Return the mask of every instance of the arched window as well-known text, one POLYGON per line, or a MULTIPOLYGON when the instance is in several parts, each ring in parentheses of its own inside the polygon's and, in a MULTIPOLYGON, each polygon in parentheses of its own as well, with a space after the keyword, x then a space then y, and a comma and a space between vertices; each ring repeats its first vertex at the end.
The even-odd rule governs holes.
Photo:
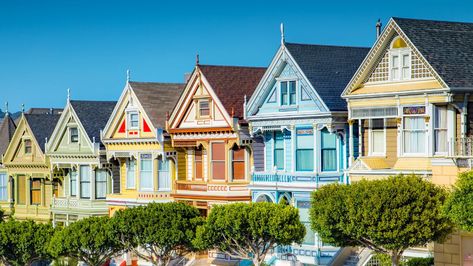
POLYGON ((262 194, 258 196, 256 200, 256 202, 270 202, 272 203, 273 201, 269 196, 265 194, 262 194))
POLYGON ((411 78, 411 52, 406 43, 402 38, 398 36, 398 37, 394 38, 391 43, 390 56, 390 71, 389 75, 391 80, 395 81, 400 80, 407 80, 411 78))

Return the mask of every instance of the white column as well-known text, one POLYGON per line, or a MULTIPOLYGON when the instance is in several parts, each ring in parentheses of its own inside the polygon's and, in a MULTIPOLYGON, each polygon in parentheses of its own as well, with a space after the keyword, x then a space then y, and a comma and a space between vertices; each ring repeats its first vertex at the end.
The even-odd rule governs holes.
POLYGON ((89 172, 91 176, 90 177, 90 200, 96 199, 95 198, 95 174, 96 170, 92 168, 92 165, 89 165, 90 169, 89 172))
POLYGON ((320 135, 318 130, 318 126, 317 124, 313 124, 313 130, 314 148, 314 172, 317 173, 319 172, 319 162, 321 146, 318 144, 320 143, 319 138, 320 135))
POLYGON ((454 154, 455 146, 455 142, 456 122, 456 114, 455 110, 452 106, 448 106, 447 113, 447 121, 448 125, 447 128, 447 137, 449 145, 448 146, 448 152, 449 156, 454 154))
POLYGON ((186 166, 187 172, 187 180, 190 181, 191 181, 194 174, 193 163, 194 151, 192 149, 188 149, 187 152, 187 168, 186 166))
MULTIPOLYGON (((290 127, 291 133, 291 148, 290 152, 291 156, 291 172, 295 172, 296 170, 296 165, 295 167, 296 161, 295 155, 296 149, 296 130, 295 125, 291 125, 290 127)), ((284 156, 286 156, 285 154, 284 156)))
POLYGON ((80 176, 81 174, 81 170, 80 165, 77 165, 77 169, 76 173, 77 171, 76 182, 76 198, 79 199, 80 199, 80 195, 81 191, 80 190, 80 181, 81 177, 80 176))
POLYGON ((348 165, 351 166, 354 160, 354 146, 353 129, 353 125, 354 121, 353 120, 349 120, 348 122, 349 126, 349 158, 348 165))
POLYGON ((363 156, 362 145, 363 140, 362 129, 362 120, 360 119, 358 119, 358 134, 359 132, 358 143, 359 148, 358 151, 358 157, 362 157, 363 156))

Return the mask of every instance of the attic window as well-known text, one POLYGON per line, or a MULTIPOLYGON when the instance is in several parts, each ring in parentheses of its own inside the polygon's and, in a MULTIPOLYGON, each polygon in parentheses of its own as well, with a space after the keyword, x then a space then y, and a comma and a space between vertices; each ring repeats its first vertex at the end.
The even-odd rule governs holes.
POLYGON ((391 48, 394 49, 403 48, 407 48, 407 44, 406 43, 401 37, 398 37, 394 39, 391 44, 391 48))
POLYGON ((198 101, 199 113, 199 117, 206 117, 210 116, 210 107, 209 100, 207 99, 201 99, 198 101))
POLYGON ((390 57, 390 80, 396 81, 401 80, 407 80, 411 78, 411 52, 404 40, 398 37, 393 40, 391 44, 390 57))
POLYGON ((25 139, 24 142, 24 150, 25 154, 31 154, 32 152, 32 147, 31 140, 29 139, 25 139))
POLYGON ((133 112, 129 112, 128 115, 129 120, 128 124, 128 128, 131 129, 138 129, 139 127, 139 117, 138 112, 134 111, 133 112))
POLYGON ((78 128, 76 127, 72 127, 69 129, 70 137, 70 143, 78 143, 79 139, 78 132, 78 128))
POLYGON ((281 97, 281 105, 295 105, 296 103, 296 81, 281 81, 280 83, 281 97))

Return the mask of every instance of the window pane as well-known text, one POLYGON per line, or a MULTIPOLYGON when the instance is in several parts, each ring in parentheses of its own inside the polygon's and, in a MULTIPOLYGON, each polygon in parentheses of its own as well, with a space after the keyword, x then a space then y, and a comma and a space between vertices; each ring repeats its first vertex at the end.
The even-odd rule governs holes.
POLYGON ((41 181, 38 179, 32 179, 30 185, 31 183, 31 189, 30 187, 31 193, 31 204, 34 205, 40 205, 41 203, 41 181))
POLYGON ((334 149, 324 149, 326 150, 322 150, 322 171, 336 171, 337 169, 336 164, 337 160, 336 155, 336 150, 334 149))
POLYGON ((80 166, 80 174, 79 172, 80 178, 80 194, 81 198, 90 198, 90 167, 88 166, 80 166))
POLYGON ((384 141, 384 131, 382 130, 373 130, 372 133, 372 144, 371 142, 372 152, 375 153, 384 153, 385 142, 384 141))
POLYGON ((80 166, 80 173, 81 181, 90 181, 90 167, 88 166, 80 166))
POLYGON ((233 159, 232 166, 233 179, 236 180, 244 180, 245 178, 245 148, 240 148, 242 149, 238 149, 232 150, 232 155, 233 159))
POLYGON ((73 143, 77 143, 78 141, 78 129, 76 128, 70 128, 70 142, 73 143))
POLYGON ((404 117, 404 152, 409 153, 425 153, 425 119, 422 117, 404 117))
POLYGON ((274 151, 274 165, 280 170, 284 169, 284 150, 282 149, 277 149, 275 150, 274 151))
POLYGON ((406 54, 402 56, 403 60, 403 67, 407 67, 408 68, 410 64, 409 60, 409 56, 410 55, 406 54))
POLYGON ((222 180, 226 179, 225 178, 225 162, 217 161, 219 162, 216 161, 212 162, 212 169, 213 179, 222 180))
POLYGON ((168 158, 163 160, 159 160, 158 163, 158 189, 161 190, 170 190, 171 188, 171 183, 169 171, 169 162, 168 158))
POLYGON ((212 143, 212 160, 225 160, 225 144, 223 143, 212 143))
POLYGON ((153 190, 153 182, 152 177, 153 179, 152 168, 152 162, 151 155, 147 154, 143 154, 141 158, 140 171, 140 186, 141 190, 153 190))
POLYGON ((135 179, 136 181, 135 175, 136 177, 136 160, 130 159, 128 159, 126 164, 127 170, 127 188, 135 188, 136 183, 135 179))
POLYGON ((289 84, 290 102, 291 105, 296 104, 296 82, 294 81, 290 81, 289 84))
POLYGON ((224 143, 212 143, 212 173, 213 179, 224 180, 225 178, 225 147, 224 143))
POLYGON ((336 148, 336 134, 330 133, 326 130, 323 130, 321 135, 322 139, 322 148, 336 148))
POLYGON ((275 148, 278 149, 280 148, 281 150, 283 147, 284 142, 283 133, 279 131, 277 132, 275 132, 275 148))
POLYGON ((129 114, 130 123, 129 126, 131 128, 138 128, 139 126, 139 116, 137 112, 133 112, 129 114))
POLYGON ((5 201, 8 199, 7 191, 8 183, 8 179, 6 174, 2 173, 1 175, 0 173, 0 200, 5 201))
POLYGON ((199 108, 200 116, 209 116, 210 113, 209 102, 208 100, 199 100, 199 108))
POLYGON ((314 153, 313 149, 298 149, 296 152, 296 170, 299 171, 313 171, 314 169, 314 153))
POLYGON ((281 104, 283 105, 287 105, 288 103, 288 93, 287 82, 282 82, 280 83, 281 89, 281 104))
POLYGON ((95 183, 96 189, 96 198, 99 199, 103 199, 106 197, 107 189, 107 175, 108 177, 107 171, 103 170, 97 170, 96 173, 96 185, 95 183))
POLYGON ((392 67, 395 68, 399 67, 399 58, 396 54, 395 56, 392 56, 392 67))
POLYGON ((75 171, 71 171, 70 174, 70 195, 72 196, 76 196, 77 194, 77 172, 75 171))
POLYGON ((24 149, 25 154, 31 154, 32 151, 31 140, 28 139, 24 141, 24 143, 25 151, 24 149))
POLYGON ((23 175, 22 175, 17 176, 18 185, 17 183, 18 191, 18 204, 24 205, 26 202, 26 192, 25 194, 26 186, 26 177, 23 175))
POLYGON ((306 228, 306 235, 305 235, 303 240, 303 244, 310 245, 315 245, 315 233, 311 228, 310 223, 307 222, 303 224, 306 228))
POLYGON ((195 178, 197 179, 201 179, 203 178, 202 159, 202 150, 195 150, 195 178))

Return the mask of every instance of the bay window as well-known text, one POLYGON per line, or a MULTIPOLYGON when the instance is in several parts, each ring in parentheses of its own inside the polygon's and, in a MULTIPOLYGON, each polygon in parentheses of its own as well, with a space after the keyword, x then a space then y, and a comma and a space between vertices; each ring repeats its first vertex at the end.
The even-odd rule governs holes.
POLYGON ((126 188, 129 189, 135 189, 136 183, 136 160, 129 158, 126 162, 126 171, 127 169, 126 176, 126 188))
POLYGON ((368 122, 370 122, 369 141, 369 147, 370 155, 375 156, 380 156, 385 155, 385 149, 386 145, 385 140, 385 130, 384 119, 372 119, 368 122))
POLYGON ((170 191, 171 189, 171 183, 169 169, 169 160, 167 159, 162 159, 158 161, 158 190, 163 191, 170 191))
POLYGON ((447 139, 447 106, 435 106, 434 109, 434 151, 437 155, 438 154, 446 153, 447 151, 448 144, 447 139))
POLYGON ((90 166, 85 165, 81 165, 80 168, 79 174, 80 180, 80 197, 82 198, 86 198, 86 199, 90 198, 90 183, 91 179, 90 166))
POLYGON ((8 177, 6 173, 0 173, 0 201, 6 201, 8 198, 7 192, 8 184, 8 177))
POLYGON ((212 168, 212 176, 214 180, 225 180, 225 144, 222 142, 213 142, 215 143, 211 143, 211 148, 212 158, 211 162, 212 168))
POLYGON ((33 205, 40 205, 41 203, 41 179, 37 178, 32 178, 30 181, 30 204, 33 205))
POLYGON ((96 199, 104 199, 106 198, 107 190, 107 178, 108 174, 106 170, 102 169, 96 171, 95 182, 95 195, 96 199))
POLYGON ((245 178, 245 149, 243 148, 234 148, 236 149, 232 149, 232 176, 233 180, 244 180, 245 178))
POLYGON ((153 162, 151 154, 141 154, 140 167, 140 187, 141 191, 152 191, 153 189, 153 177, 152 164, 153 162))
POLYGON ((74 196, 73 197, 77 196, 77 171, 71 169, 70 176, 70 196, 74 196))
POLYGON ((404 117, 403 122, 403 127, 404 153, 409 154, 423 154, 427 151, 425 150, 426 144, 425 140, 426 138, 426 129, 425 120, 423 116, 411 116, 409 117, 404 117))
POLYGON ((336 143, 336 134, 332 133, 331 133, 326 129, 325 129, 321 131, 321 155, 322 171, 337 171, 337 164, 336 143))
POLYGON ((280 82, 281 100, 281 105, 295 105, 296 103, 296 81, 282 81, 280 82))
POLYGON ((296 134, 296 171, 314 171, 314 138, 313 129, 311 128, 309 129, 297 129, 296 134))
POLYGON ((274 153, 273 151, 274 156, 274 160, 273 165, 279 170, 283 170, 284 168, 284 140, 283 133, 279 131, 275 132, 274 133, 274 153))

